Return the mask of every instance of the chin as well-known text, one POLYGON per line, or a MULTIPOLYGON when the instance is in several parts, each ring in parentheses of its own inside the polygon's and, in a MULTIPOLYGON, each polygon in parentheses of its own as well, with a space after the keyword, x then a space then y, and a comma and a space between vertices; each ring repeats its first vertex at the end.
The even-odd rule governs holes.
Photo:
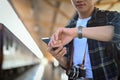
POLYGON ((83 9, 79 9, 78 11, 81 13, 87 12, 89 10, 83 9))

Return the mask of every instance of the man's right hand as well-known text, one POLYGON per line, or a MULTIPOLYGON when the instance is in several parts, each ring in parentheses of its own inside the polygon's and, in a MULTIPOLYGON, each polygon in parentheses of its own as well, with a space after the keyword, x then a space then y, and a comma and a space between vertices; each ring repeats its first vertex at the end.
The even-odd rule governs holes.
POLYGON ((48 50, 51 54, 53 56, 58 60, 62 58, 60 57, 62 57, 66 54, 66 50, 67 51, 65 47, 62 46, 55 49, 53 49, 53 48, 49 46, 48 49, 48 50))
POLYGON ((66 47, 60 46, 62 47, 58 47, 58 48, 54 50, 53 48, 49 46, 48 49, 48 50, 51 54, 52 56, 56 58, 59 62, 61 66, 63 66, 65 69, 67 66, 67 58, 63 56, 67 53, 66 47))

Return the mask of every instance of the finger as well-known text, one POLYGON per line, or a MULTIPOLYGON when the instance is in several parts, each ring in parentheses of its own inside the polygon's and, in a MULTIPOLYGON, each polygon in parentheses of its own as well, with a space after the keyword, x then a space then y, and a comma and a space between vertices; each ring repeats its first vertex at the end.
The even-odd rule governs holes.
POLYGON ((54 33, 51 38, 49 46, 50 44, 53 48, 54 46, 57 42, 55 39, 55 33, 54 33))
POLYGON ((48 44, 49 48, 51 45, 51 37, 50 40, 48 44))
POLYGON ((67 50, 65 46, 64 49, 64 53, 61 55, 64 56, 67 52, 67 50))
POLYGON ((59 54, 59 52, 64 48, 62 47, 57 48, 59 49, 54 50, 54 52, 53 56, 55 56, 59 54))
POLYGON ((63 46, 61 42, 60 44, 56 44, 52 46, 55 48, 58 47, 63 46))
POLYGON ((53 45, 54 44, 58 43, 56 42, 56 38, 55 34, 56 36, 56 32, 53 36, 54 37, 53 41, 53 45))
POLYGON ((52 39, 51 42, 51 47, 54 47, 54 44, 52 39))
POLYGON ((48 47, 50 47, 54 48, 62 46, 62 44, 54 44, 52 40, 51 40, 48 45, 48 47))
POLYGON ((55 39, 56 41, 60 39, 61 39, 61 34, 62 36, 61 32, 62 34, 62 28, 59 28, 57 32, 55 34, 55 39))
POLYGON ((47 49, 51 54, 52 56, 56 57, 57 53, 58 55, 59 53, 62 49, 62 47, 57 49, 58 50, 53 50, 53 48, 52 47, 48 47, 47 49))
POLYGON ((51 53, 53 53, 53 51, 51 47, 48 47, 47 50, 51 53))
POLYGON ((50 40, 48 44, 48 47, 52 47, 52 40, 50 40))
POLYGON ((50 45, 50 46, 54 48, 62 46, 62 42, 60 40, 56 41, 56 45, 53 40, 51 40, 50 45))
POLYGON ((66 48, 64 48, 59 52, 60 53, 55 56, 58 58, 59 58, 65 55, 66 53, 66 48))
POLYGON ((58 34, 59 30, 55 33, 54 38, 55 36, 55 41, 59 40, 58 39, 58 34))
POLYGON ((51 37, 49 42, 48 45, 48 46, 52 47, 54 43, 53 44, 54 35, 51 36, 53 37, 51 37))

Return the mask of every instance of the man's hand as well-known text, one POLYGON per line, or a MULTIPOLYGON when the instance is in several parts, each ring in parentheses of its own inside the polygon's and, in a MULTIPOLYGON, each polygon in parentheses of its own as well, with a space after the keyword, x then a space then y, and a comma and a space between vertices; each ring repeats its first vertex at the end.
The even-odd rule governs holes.
POLYGON ((48 50, 52 55, 53 56, 58 60, 59 60, 65 55, 67 50, 66 49, 65 47, 58 47, 58 48, 54 50, 52 47, 48 47, 48 50))
POLYGON ((54 57, 58 60, 61 65, 65 68, 67 67, 67 60, 64 56, 67 52, 66 48, 64 47, 59 47, 56 49, 54 51, 52 47, 48 47, 48 50, 52 55, 54 57))
POLYGON ((71 41, 72 41, 72 39, 78 36, 78 29, 76 28, 61 28, 59 29, 53 34, 49 43, 48 46, 55 47, 63 46, 67 44, 71 41))

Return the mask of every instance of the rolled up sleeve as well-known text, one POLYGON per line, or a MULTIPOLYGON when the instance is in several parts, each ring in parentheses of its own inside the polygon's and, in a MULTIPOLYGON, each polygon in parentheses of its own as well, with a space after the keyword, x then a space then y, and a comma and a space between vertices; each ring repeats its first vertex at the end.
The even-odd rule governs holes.
POLYGON ((111 41, 116 44, 120 44, 120 13, 116 12, 113 12, 109 14, 108 19, 108 25, 112 25, 114 28, 114 33, 111 41))

